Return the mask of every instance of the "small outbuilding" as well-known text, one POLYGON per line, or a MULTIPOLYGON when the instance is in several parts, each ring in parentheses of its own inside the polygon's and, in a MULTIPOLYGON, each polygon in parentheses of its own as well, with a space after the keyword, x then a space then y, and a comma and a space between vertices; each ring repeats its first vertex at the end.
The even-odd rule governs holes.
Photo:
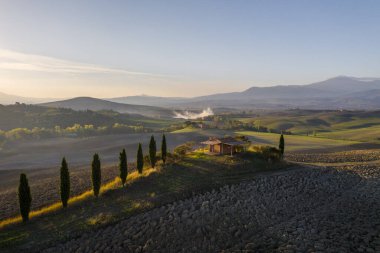
POLYGON ((207 145, 209 154, 229 155, 233 156, 232 155, 242 150, 245 150, 245 145, 246 147, 247 142, 236 139, 237 138, 229 137, 219 138, 215 137, 210 137, 207 141, 201 142, 202 143, 200 144, 207 145))

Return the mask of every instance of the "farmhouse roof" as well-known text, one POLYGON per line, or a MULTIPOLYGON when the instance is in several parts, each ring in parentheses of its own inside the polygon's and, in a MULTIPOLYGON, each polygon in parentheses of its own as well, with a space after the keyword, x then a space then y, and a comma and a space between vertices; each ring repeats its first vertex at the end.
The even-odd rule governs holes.
POLYGON ((207 145, 215 145, 223 143, 223 144, 232 145, 243 145, 247 143, 243 141, 240 141, 232 137, 219 138, 215 137, 210 137, 209 140, 200 143, 207 145))

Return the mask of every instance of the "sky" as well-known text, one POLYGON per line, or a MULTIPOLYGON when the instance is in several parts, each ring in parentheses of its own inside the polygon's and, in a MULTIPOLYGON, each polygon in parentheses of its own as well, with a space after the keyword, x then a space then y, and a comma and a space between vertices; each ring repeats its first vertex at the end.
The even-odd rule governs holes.
POLYGON ((363 77, 380 77, 380 1, 374 0, 320 0, 316 1, 298 0, 234 0, 195 0, 189 1, 175 0, 141 0, 137 1, 119 0, 68 0, 64 1, 52 0, 0 0, 0 92, 30 97, 60 97, 91 96, 104 98, 135 95, 176 96, 186 97, 234 91, 241 91, 253 86, 307 84, 340 75, 363 77))

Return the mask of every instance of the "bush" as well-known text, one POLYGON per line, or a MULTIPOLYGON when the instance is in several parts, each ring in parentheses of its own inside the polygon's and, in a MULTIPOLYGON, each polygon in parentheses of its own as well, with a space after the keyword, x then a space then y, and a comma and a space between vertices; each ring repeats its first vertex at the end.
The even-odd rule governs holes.
POLYGON ((274 147, 266 146, 251 146, 249 149, 250 151, 255 153, 261 156, 261 158, 267 161, 275 162, 280 160, 282 156, 281 155, 281 151, 278 149, 274 147))
POLYGON ((193 142, 187 142, 178 146, 174 149, 174 153, 178 155, 183 156, 187 153, 192 151, 194 147, 195 143, 193 142))

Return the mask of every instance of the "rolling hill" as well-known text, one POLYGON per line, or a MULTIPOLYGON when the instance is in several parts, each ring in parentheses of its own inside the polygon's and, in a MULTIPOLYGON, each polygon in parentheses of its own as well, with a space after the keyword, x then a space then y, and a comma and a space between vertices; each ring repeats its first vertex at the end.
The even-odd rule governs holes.
POLYGON ((82 111, 89 110, 96 111, 109 110, 114 111, 125 114, 135 114, 155 118, 170 118, 174 116, 172 111, 168 109, 159 107, 140 105, 135 105, 119 103, 109 101, 95 98, 87 97, 78 97, 70 99, 59 101, 40 104, 41 106, 57 108, 67 108, 72 109, 78 111, 82 111))
POLYGON ((116 112, 106 111, 101 111, 97 112, 93 111, 77 111, 65 108, 53 108, 34 105, 18 104, 12 105, 0 105, 0 130, 6 131, 17 128, 25 128, 32 129, 35 127, 51 129, 57 126, 64 128, 73 126, 74 124, 87 125, 93 125, 97 127, 102 126, 111 126, 117 123, 131 125, 142 125, 151 128, 159 128, 166 124, 169 124, 173 120, 163 120, 154 119, 138 115, 121 114, 116 112))
POLYGON ((105 99, 108 101, 113 101, 111 102, 130 104, 140 105, 159 106, 170 106, 189 100, 188 98, 178 97, 161 97, 153 96, 142 95, 138 96, 130 96, 113 98, 105 99))

